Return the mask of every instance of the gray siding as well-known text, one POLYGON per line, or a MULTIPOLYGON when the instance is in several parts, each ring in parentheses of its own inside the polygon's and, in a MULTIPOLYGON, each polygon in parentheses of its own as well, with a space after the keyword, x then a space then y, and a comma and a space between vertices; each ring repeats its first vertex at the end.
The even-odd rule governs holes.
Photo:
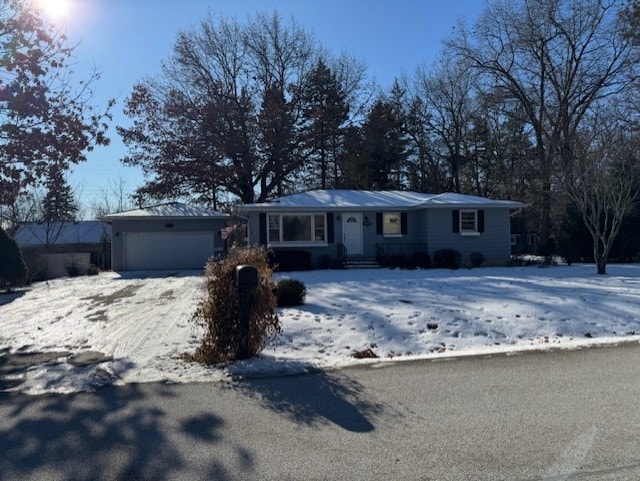
POLYGON ((453 233, 452 226, 452 215, 453 209, 431 209, 427 211, 427 231, 430 256, 438 249, 455 249, 461 253, 463 265, 469 264, 469 257, 472 252, 481 252, 486 259, 485 264, 490 265, 499 265, 506 264, 510 258, 510 222, 509 209, 499 208, 485 208, 485 231, 475 236, 465 236, 458 233, 453 233))
POLYGON ((124 233, 147 232, 215 232, 214 244, 216 252, 222 252, 224 248, 224 241, 222 241, 220 234, 221 229, 225 227, 227 219, 161 219, 153 218, 151 219, 120 219, 111 221, 112 231, 112 269, 116 271, 124 269, 123 261, 124 257, 123 246, 124 233), (173 224, 173 227, 168 227, 164 224, 173 224))
POLYGON ((365 231, 365 235, 368 236, 368 250, 365 250, 365 256, 371 258, 376 257, 376 244, 412 244, 426 241, 422 236, 424 229, 424 215, 422 211, 412 210, 414 211, 380 210, 369 215, 373 217, 371 226, 369 232, 365 231), (406 234, 399 236, 386 237, 382 234, 377 234, 376 221, 376 216, 377 212, 397 212, 406 213, 407 219, 406 234))
MULTIPOLYGON (((377 234, 376 214, 384 210, 359 211, 351 208, 348 212, 361 212, 363 221, 363 258, 374 258, 376 254, 376 244, 385 242, 402 243, 424 242, 421 236, 426 234, 426 214, 422 211, 407 211, 407 233, 400 237, 387 237, 377 234)), ((274 249, 292 249, 310 252, 314 263, 318 257, 328 255, 335 260, 337 253, 337 244, 341 242, 342 236, 342 212, 328 211, 333 213, 334 223, 334 243, 324 246, 296 246, 288 247, 280 246, 274 249)), ((251 211, 247 214, 248 222, 248 245, 260 245, 260 224, 259 219, 260 213, 251 211)), ((397 209, 392 212, 399 212, 397 209)))
MULTIPOLYGON (((331 243, 326 246, 290 246, 292 247, 280 246, 273 250, 295 250, 306 251, 311 254, 312 262, 316 263, 318 258, 322 256, 329 256, 332 260, 337 257, 337 243, 342 237, 342 230, 340 217, 340 213, 334 213, 334 243, 331 243)), ((254 246, 260 245, 260 225, 259 220, 260 212, 251 212, 246 214, 248 221, 248 246, 254 246)), ((317 212, 321 214, 326 212, 317 212)))
MULTIPOLYGON (((377 234, 376 221, 376 213, 385 210, 372 210, 362 211, 363 219, 363 258, 374 258, 376 254, 376 243, 427 243, 429 255, 440 249, 447 248, 459 250, 463 257, 463 264, 468 265, 470 254, 477 251, 483 254, 486 259, 485 264, 498 265, 507 263, 510 257, 510 225, 509 208, 485 208, 485 231, 475 236, 466 236, 452 232, 452 209, 438 208, 407 211, 407 233, 400 237, 387 237, 377 234)), ((342 238, 342 212, 334 212, 334 235, 335 243, 320 247, 293 247, 289 249, 304 250, 310 252, 314 263, 320 255, 335 258, 337 253, 337 244, 342 238)), ((249 235, 249 245, 258 245, 260 241, 259 212, 248 212, 249 235)), ((349 212, 358 212, 353 209, 349 212)))

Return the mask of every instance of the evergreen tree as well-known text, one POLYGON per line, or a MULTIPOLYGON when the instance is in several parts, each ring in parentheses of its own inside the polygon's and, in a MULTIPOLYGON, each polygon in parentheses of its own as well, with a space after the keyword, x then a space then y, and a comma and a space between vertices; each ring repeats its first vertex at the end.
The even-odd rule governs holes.
POLYGON ((43 220, 47 222, 66 222, 75 220, 78 209, 73 195, 73 191, 61 172, 57 171, 51 177, 46 184, 47 192, 43 200, 43 220))
POLYGON ((368 188, 381 190, 398 189, 402 188, 400 176, 398 174, 407 156, 407 144, 403 131, 402 122, 391 103, 379 99, 374 104, 362 128, 364 154, 364 161, 368 164, 371 175, 371 184, 368 188))
POLYGON ((310 163, 308 169, 312 175, 312 187, 319 187, 323 189, 336 186, 339 182, 338 147, 341 143, 343 132, 342 126, 348 118, 349 108, 346 100, 346 96, 335 76, 321 59, 315 68, 309 75, 307 80, 302 89, 301 95, 304 124, 302 132, 310 163))
POLYGON ((20 250, 15 240, 9 237, 4 230, 0 227, 0 288, 11 288, 25 284, 27 280, 27 270, 20 250))
POLYGON ((342 174, 336 187, 343 189, 370 189, 372 185, 372 179, 371 164, 364 152, 364 145, 361 128, 353 126, 345 129, 343 145, 343 150, 339 159, 341 172, 342 174))
POLYGON ((261 179, 260 190, 265 192, 274 191, 277 197, 287 194, 287 176, 299 166, 299 156, 295 155, 296 145, 294 134, 294 119, 292 113, 291 103, 287 101, 281 90, 275 87, 269 87, 264 94, 261 110, 258 117, 259 137, 261 141, 258 148, 264 163, 262 168, 265 174, 261 179))
POLYGON ((632 41, 636 45, 640 45, 640 0, 627 0, 627 1, 620 14, 624 30, 624 35, 632 41))

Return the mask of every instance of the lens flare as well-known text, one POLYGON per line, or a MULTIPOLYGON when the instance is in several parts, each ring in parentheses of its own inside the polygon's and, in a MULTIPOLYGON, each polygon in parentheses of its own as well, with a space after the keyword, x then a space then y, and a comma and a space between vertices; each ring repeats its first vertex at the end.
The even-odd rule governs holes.
POLYGON ((37 5, 40 10, 48 17, 53 21, 62 21, 66 19, 69 13, 70 9, 70 0, 37 0, 37 5))

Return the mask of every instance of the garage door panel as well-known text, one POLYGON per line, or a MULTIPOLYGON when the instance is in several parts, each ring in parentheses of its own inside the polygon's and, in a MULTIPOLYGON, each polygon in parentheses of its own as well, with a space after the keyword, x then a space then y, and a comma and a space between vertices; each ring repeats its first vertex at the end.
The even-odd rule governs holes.
POLYGON ((124 263, 127 270, 179 269, 194 269, 203 267, 210 256, 214 255, 214 234, 204 232, 147 232, 143 233, 124 233, 124 263))

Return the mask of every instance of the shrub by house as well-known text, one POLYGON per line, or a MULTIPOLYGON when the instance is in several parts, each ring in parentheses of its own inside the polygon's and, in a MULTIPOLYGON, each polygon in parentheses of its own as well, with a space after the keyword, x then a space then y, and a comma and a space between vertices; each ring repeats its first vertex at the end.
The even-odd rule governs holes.
POLYGON ((293 279, 284 279, 278 282, 276 292, 278 307, 296 306, 303 305, 306 295, 306 287, 301 281, 293 279))

